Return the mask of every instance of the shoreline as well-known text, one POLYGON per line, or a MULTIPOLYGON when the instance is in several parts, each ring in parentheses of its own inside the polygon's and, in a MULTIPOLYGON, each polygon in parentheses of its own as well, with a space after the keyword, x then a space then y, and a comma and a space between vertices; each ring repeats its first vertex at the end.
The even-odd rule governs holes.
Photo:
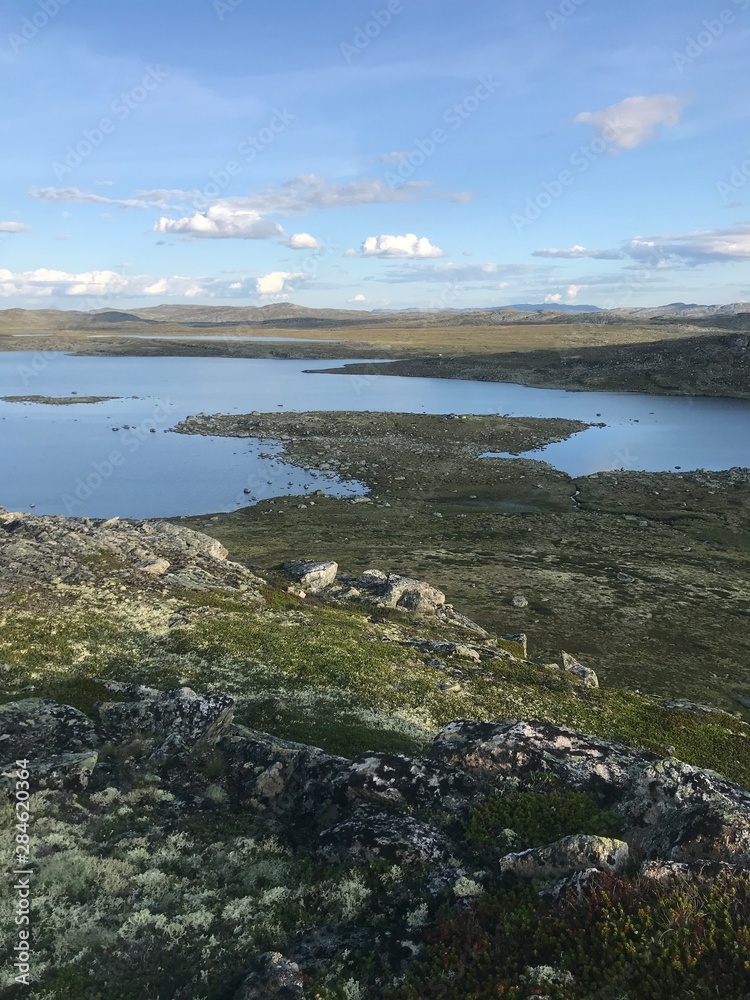
POLYGON ((560 347, 517 349, 517 344, 493 344, 483 341, 484 330, 464 340, 452 350, 439 352, 440 342, 428 352, 406 335, 400 343, 381 335, 352 340, 343 335, 354 331, 315 331, 340 335, 336 340, 305 335, 305 330, 290 330, 253 340, 219 334, 199 340, 190 339, 192 332, 158 335, 81 334, 54 332, 35 334, 0 334, 0 352, 63 353, 93 357, 171 357, 261 359, 341 362, 336 368, 315 370, 315 374, 379 375, 493 382, 575 392, 615 392, 651 395, 750 400, 750 339, 742 333, 714 333, 649 340, 565 346, 565 337, 560 337, 560 347))

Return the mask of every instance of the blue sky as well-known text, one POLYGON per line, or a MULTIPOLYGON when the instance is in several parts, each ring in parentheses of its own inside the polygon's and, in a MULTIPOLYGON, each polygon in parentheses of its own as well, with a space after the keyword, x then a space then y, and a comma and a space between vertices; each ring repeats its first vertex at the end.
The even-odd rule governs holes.
POLYGON ((98 0, 15 0, 0 12, 0 73, 5 98, 0 109, 0 307, 123 308, 179 302, 245 305, 287 300, 310 306, 373 308, 469 308, 535 301, 637 306, 679 301, 726 302, 750 299, 750 136, 746 71, 750 0, 608 3, 603 0, 528 0, 514 5, 483 0, 330 0, 324 5, 292 0, 278 7, 251 0, 141 0, 103 4, 98 0))

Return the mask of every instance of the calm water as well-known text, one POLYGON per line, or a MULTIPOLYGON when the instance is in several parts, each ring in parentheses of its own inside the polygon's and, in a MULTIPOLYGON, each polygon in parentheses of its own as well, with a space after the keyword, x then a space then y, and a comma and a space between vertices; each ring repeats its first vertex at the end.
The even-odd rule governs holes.
POLYGON ((63 406, 0 403, 0 505, 12 509, 76 515, 150 517, 232 510, 263 498, 322 490, 339 495, 362 493, 363 486, 324 473, 292 468, 273 459, 280 449, 274 442, 185 436, 166 432, 188 414, 291 410, 366 410, 560 417, 606 423, 546 449, 538 456, 574 476, 621 468, 649 471, 750 466, 750 402, 608 393, 576 393, 528 388, 511 384, 383 376, 325 375, 305 372, 331 367, 331 362, 240 359, 76 357, 60 353, 0 352, 0 395, 69 396, 73 394, 119 397, 104 403, 63 406))

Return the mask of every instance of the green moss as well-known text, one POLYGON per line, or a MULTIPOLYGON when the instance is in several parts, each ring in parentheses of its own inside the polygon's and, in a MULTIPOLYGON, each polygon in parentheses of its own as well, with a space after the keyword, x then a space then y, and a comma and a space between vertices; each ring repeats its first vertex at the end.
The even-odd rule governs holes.
POLYGON ((546 845, 574 834, 583 834, 605 837, 615 836, 622 830, 622 818, 614 811, 601 808, 589 793, 558 790, 554 788, 548 791, 512 791, 501 797, 493 797, 475 807, 465 831, 467 839, 482 844, 494 844, 501 847, 524 849, 546 845), (504 835, 505 830, 512 830, 516 837, 509 844, 504 835))

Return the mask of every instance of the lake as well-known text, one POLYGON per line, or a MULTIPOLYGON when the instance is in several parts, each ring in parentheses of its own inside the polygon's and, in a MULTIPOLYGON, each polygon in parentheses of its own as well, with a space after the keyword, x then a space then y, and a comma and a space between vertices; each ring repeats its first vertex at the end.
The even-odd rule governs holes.
POLYGON ((107 402, 58 406, 0 402, 0 504, 8 509, 96 517, 158 517, 226 511, 270 497, 318 491, 349 497, 365 491, 361 483, 343 481, 332 474, 297 468, 278 462, 279 443, 170 434, 168 430, 189 414, 289 410, 358 410, 563 417, 607 424, 602 428, 594 427, 528 457, 539 457, 573 476, 614 469, 649 471, 750 466, 750 401, 535 389, 508 383, 382 376, 316 374, 314 370, 333 367, 331 361, 170 357, 84 357, 55 352, 0 352, 0 396, 114 396, 107 402))

